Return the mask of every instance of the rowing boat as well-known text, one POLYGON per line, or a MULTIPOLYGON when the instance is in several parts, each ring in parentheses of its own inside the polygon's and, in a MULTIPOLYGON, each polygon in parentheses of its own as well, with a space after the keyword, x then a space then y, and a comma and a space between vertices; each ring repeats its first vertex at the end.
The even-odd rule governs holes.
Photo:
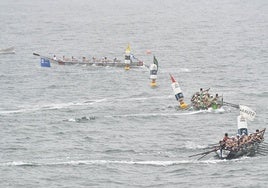
MULTIPOLYGON (((75 60, 72 61, 68 60, 62 60, 58 59, 48 58, 51 62, 51 63, 61 65, 79 65, 94 66, 103 67, 101 66, 110 67, 125 67, 125 63, 122 62, 117 60, 118 61, 98 61, 82 60, 83 61, 75 60)), ((130 67, 140 67, 144 66, 143 62, 141 61, 136 62, 131 60, 130 67)))
POLYGON ((220 142, 220 144, 219 145, 215 147, 215 152, 219 159, 233 159, 238 158, 244 156, 253 156, 258 152, 260 145, 264 140, 264 138, 265 128, 257 133, 249 134, 251 135, 247 136, 247 141, 246 141, 241 144, 239 143, 246 135, 241 136, 241 138, 239 139, 234 140, 234 142, 238 142, 233 146, 231 147, 226 144, 227 143, 220 142))
POLYGON ((40 56, 42 62, 46 61, 47 62, 60 65, 83 65, 88 66, 107 67, 125 67, 126 71, 127 70, 131 67, 133 68, 138 67, 144 67, 145 65, 142 61, 137 58, 132 54, 130 52, 130 46, 129 44, 126 50, 126 53, 124 62, 115 58, 112 60, 106 58, 108 57, 104 57, 101 59, 96 59, 94 56, 92 59, 88 59, 85 57, 84 56, 81 60, 73 57, 71 59, 63 57, 62 59, 58 59, 54 54, 54 57, 49 57, 43 56, 39 54, 35 53, 33 53, 33 55, 38 56, 40 56))
POLYGON ((223 105, 223 97, 222 97, 217 94, 216 93, 215 98, 211 93, 210 95, 209 90, 210 88, 206 90, 203 90, 201 87, 200 92, 197 92, 192 96, 191 101, 191 107, 195 110, 209 110, 207 109, 214 110, 221 109, 221 108, 223 105))
POLYGON ((217 157, 220 159, 233 159, 238 158, 244 156, 253 156, 258 153, 258 154, 263 155, 268 154, 267 148, 259 145, 263 144, 264 146, 263 140, 264 142, 264 134, 266 129, 264 127, 264 129, 260 131, 257 128, 256 132, 250 134, 248 133, 247 124, 247 120, 252 121, 253 121, 256 115, 256 114, 252 109, 248 107, 243 105, 239 105, 240 110, 240 114, 237 118, 237 125, 238 131, 236 136, 229 137, 227 132, 226 134, 225 132, 224 139, 220 140, 218 144, 214 144, 210 147, 207 147, 211 150, 200 153, 189 156, 189 157, 200 156, 198 160, 203 158, 209 154, 215 152, 217 157))
MULTIPOLYGON (((83 61, 75 60, 67 60, 55 59, 48 57, 36 53, 32 53, 34 54, 32 55, 39 56, 42 58, 47 60, 51 63, 61 65, 81 65, 90 66, 107 67, 125 67, 125 63, 122 63, 122 62, 118 60, 114 61, 99 61, 81 60, 83 61)), ((130 63, 130 67, 134 68, 137 67, 144 67, 144 63, 141 61, 131 61, 130 63)))
POLYGON ((183 110, 197 110, 195 111, 202 110, 207 110, 210 112, 221 112, 225 111, 222 107, 224 103, 223 102, 223 97, 222 97, 217 94, 216 93, 215 97, 208 92, 210 88, 206 90, 200 89, 200 92, 197 92, 192 96, 190 104, 186 104, 184 100, 184 96, 179 84, 171 74, 170 75, 170 79, 171 77, 172 85, 171 83, 175 96, 176 99, 179 103, 179 108, 183 110))
POLYGON ((15 54, 15 48, 13 47, 8 47, 10 48, 0 49, 0 54, 15 54))

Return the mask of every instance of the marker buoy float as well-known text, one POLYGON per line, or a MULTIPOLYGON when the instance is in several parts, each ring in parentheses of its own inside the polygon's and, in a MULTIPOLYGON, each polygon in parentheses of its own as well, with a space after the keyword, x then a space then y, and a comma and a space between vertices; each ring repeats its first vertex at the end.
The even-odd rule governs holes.
POLYGON ((128 43, 128 46, 125 51, 125 70, 129 70, 130 68, 130 62, 131 64, 130 55, 131 48, 130 50, 130 46, 128 43))
POLYGON ((151 84, 149 84, 153 87, 156 86, 157 72, 158 69, 156 64, 151 64, 149 68, 150 70, 150 74, 151 84))
POLYGON ((175 95, 176 100, 178 101, 180 105, 179 104, 180 108, 184 109, 188 107, 188 106, 184 101, 184 97, 181 89, 178 83, 170 73, 170 76, 172 83, 171 85, 173 89, 173 91, 175 95))

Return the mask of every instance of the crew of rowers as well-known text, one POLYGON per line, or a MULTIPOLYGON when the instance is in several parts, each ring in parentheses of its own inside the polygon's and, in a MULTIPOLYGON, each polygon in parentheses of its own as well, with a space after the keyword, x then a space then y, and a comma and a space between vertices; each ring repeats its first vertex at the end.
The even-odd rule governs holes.
MULTIPOLYGON (((95 58, 97 57, 92 57, 92 63, 117 63, 121 61, 119 60, 115 57, 114 59, 113 57, 113 60, 106 58, 108 57, 103 57, 100 59, 95 58)), ((61 60, 67 62, 65 61, 78 62, 79 60, 73 56, 70 58, 66 58, 64 55, 61 60)), ((86 63, 90 63, 90 60, 85 57, 82 57, 82 62, 86 63)), ((53 60, 58 60, 55 54, 53 57, 53 60)))
POLYGON ((114 56, 113 60, 111 60, 106 57, 102 57, 101 59, 98 59, 94 57, 92 57, 92 62, 95 63, 118 63, 121 61, 119 60, 115 57, 114 56))
POLYGON ((261 130, 261 132, 257 129, 255 133, 252 133, 248 135, 247 134, 245 130, 242 134, 243 135, 237 134, 236 137, 230 137, 229 138, 228 133, 225 133, 224 137, 219 143, 221 148, 234 151, 239 151, 241 148, 249 146, 256 142, 261 142, 263 139, 263 134, 261 130))
POLYGON ((195 93, 192 97, 191 101, 193 106, 197 109, 207 109, 211 107, 214 109, 220 108, 222 105, 222 99, 217 93, 214 97, 208 93, 208 92, 210 88, 206 90, 204 90, 201 88, 200 87, 200 91, 195 93))

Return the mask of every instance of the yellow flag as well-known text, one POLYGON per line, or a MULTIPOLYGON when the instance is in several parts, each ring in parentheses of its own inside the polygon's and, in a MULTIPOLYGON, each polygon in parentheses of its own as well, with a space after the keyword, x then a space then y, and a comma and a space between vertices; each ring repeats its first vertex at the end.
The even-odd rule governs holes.
POLYGON ((131 49, 130 50, 130 45, 128 43, 127 49, 126 47, 125 53, 130 53, 131 49))

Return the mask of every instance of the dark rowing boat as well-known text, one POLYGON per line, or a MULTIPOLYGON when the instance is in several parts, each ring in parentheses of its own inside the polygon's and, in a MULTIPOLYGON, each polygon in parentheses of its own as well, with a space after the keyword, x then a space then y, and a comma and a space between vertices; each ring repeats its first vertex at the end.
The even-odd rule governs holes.
POLYGON ((248 136, 246 135, 242 135, 241 138, 237 139, 230 138, 231 141, 228 144, 228 139, 226 142, 220 141, 219 145, 217 146, 215 146, 215 154, 216 152, 218 158, 223 159, 233 159, 238 158, 244 156, 254 156, 258 151, 260 146, 264 140, 264 137, 265 129, 262 130, 258 132, 254 133, 253 133, 248 136), (243 137, 247 137, 245 141, 242 142, 243 138, 243 137))
POLYGON ((240 110, 240 114, 237 118, 237 135, 235 136, 229 137, 227 132, 224 137, 218 144, 213 144, 209 149, 211 150, 200 153, 189 156, 190 157, 201 156, 198 160, 206 156, 211 153, 216 153, 216 157, 220 159, 233 159, 238 158, 244 156, 253 156, 257 153, 261 155, 268 154, 268 150, 264 147, 268 145, 262 142, 264 141, 265 128, 260 131, 257 128, 256 132, 249 134, 247 126, 247 120, 253 121, 256 115, 255 111, 248 107, 243 105, 239 105, 240 110))

